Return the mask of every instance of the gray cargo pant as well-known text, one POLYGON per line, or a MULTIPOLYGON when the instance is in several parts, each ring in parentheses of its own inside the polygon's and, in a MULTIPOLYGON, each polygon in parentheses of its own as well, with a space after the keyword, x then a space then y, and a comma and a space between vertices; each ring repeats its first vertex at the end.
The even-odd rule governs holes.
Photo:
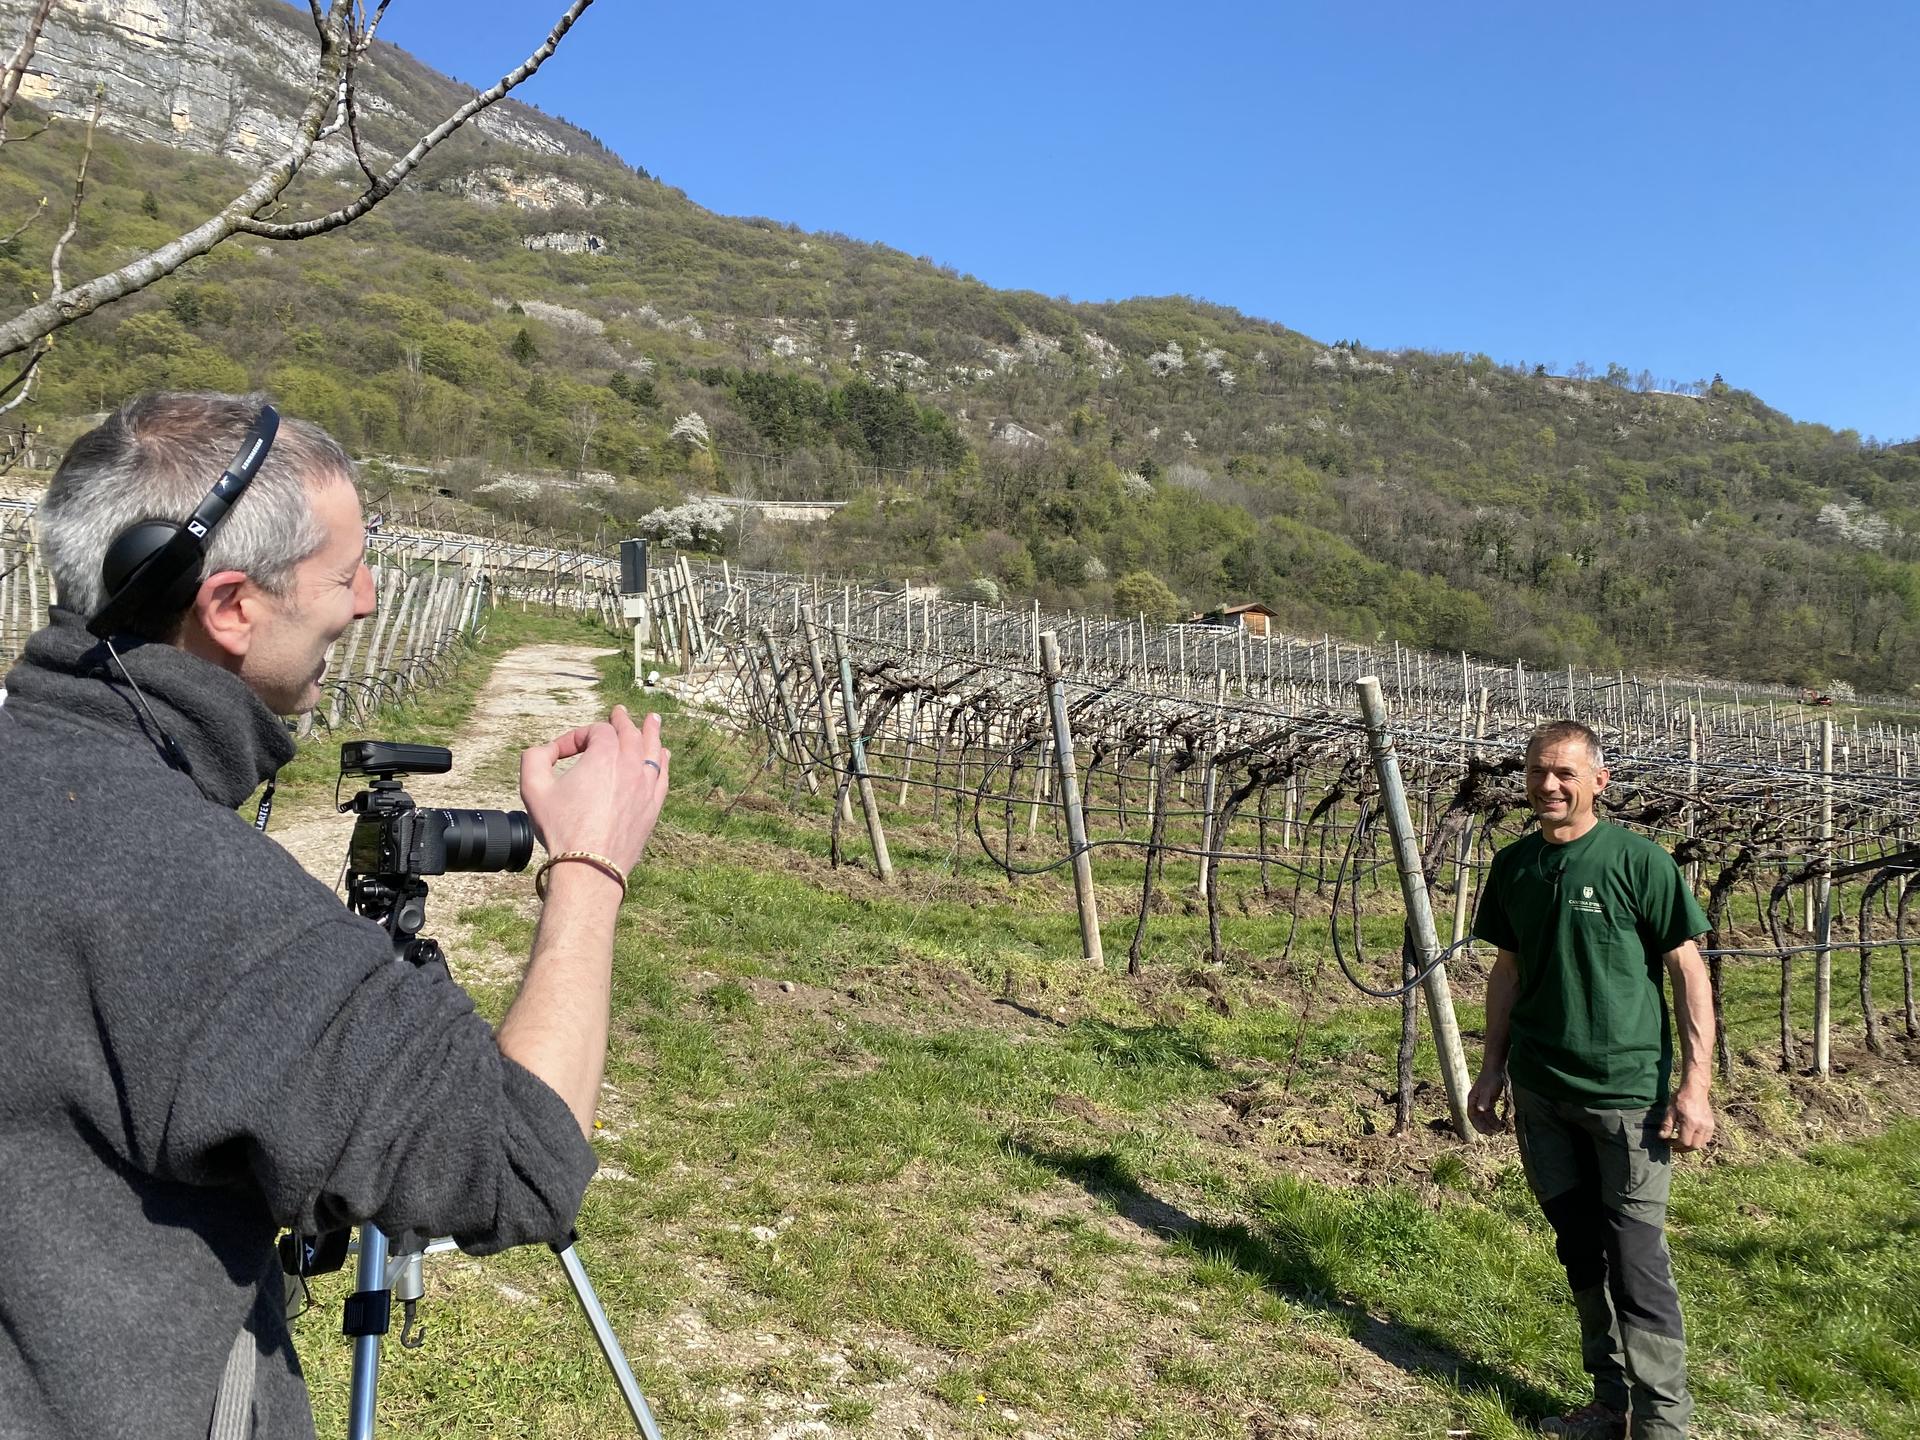
POLYGON ((1591 1108, 1552 1100, 1513 1088, 1513 1125, 1528 1182, 1556 1236, 1556 1253, 1566 1271, 1580 1321, 1583 1365, 1593 1379, 1596 1400, 1630 1416, 1633 1440, 1670 1440, 1684 1436, 1693 1407, 1686 1380, 1684 1330, 1664 1229, 1671 1174, 1670 1145, 1658 1135, 1666 1107, 1628 1111, 1591 1108))

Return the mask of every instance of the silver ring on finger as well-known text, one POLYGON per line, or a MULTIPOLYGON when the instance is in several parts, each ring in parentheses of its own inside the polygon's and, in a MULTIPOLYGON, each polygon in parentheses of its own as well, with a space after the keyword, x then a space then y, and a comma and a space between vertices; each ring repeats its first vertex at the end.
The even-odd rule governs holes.
POLYGON ((644 759, 643 764, 653 769, 657 772, 661 771, 661 764, 655 759, 644 759))

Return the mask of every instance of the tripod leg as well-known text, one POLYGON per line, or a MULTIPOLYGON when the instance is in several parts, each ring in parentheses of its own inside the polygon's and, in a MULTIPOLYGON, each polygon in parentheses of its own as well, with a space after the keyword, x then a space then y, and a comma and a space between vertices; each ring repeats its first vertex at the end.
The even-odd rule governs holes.
MULTIPOLYGON (((661 1440, 660 1433, 643 1394, 573 1245, 569 1244, 563 1248, 555 1247, 567 1277, 582 1308, 640 1432, 648 1440, 661 1440)), ((358 1374, 356 1353, 356 1382, 358 1374)))
POLYGON ((344 1331, 354 1337, 349 1417, 349 1440, 372 1440, 377 1392, 377 1377, 382 1337, 387 1330, 390 1305, 387 1272, 389 1242, 386 1234, 371 1224, 359 1228, 359 1253, 356 1274, 356 1293, 347 1300, 344 1331))

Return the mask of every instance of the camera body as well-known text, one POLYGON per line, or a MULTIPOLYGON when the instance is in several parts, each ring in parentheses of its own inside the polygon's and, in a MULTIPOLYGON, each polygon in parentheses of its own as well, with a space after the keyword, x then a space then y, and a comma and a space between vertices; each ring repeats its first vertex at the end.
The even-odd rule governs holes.
POLYGON ((534 837, 530 820, 524 811, 438 808, 419 809, 400 784, 404 775, 446 773, 452 765, 451 751, 444 747, 363 740, 341 746, 342 778, 351 773, 370 777, 374 782, 345 805, 358 816, 350 842, 348 868, 351 875, 386 880, 460 872, 523 871, 531 857, 534 837))

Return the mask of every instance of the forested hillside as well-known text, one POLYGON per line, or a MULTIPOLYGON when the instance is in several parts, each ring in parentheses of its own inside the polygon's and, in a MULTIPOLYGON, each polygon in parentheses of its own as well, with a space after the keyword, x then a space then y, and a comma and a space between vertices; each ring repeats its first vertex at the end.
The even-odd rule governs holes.
MULTIPOLYGON (((344 231, 297 245, 238 241, 62 334, 29 405, 8 415, 59 439, 130 391, 153 385, 266 388, 364 453, 442 466, 437 486, 547 525, 632 528, 653 510, 705 492, 852 500, 829 525, 729 529, 715 542, 757 564, 856 569, 1014 598, 1161 614, 1258 598, 1293 626, 1559 665, 1677 669, 1904 693, 1920 669, 1920 454, 1788 418, 1725 381, 1660 382, 1623 364, 1501 365, 1482 355, 1377 351, 1353 340, 1331 344, 1183 296, 1085 305, 1003 290, 881 246, 708 212, 579 135, 559 154, 472 130, 433 156, 417 182, 344 231)), ((65 273, 82 278, 169 238, 235 194, 241 171, 229 160, 101 134, 65 273)), ((81 126, 63 120, 0 153, 0 305, 9 313, 43 290, 80 150, 81 126)), ((326 202, 344 179, 304 179, 288 213, 326 202)))

